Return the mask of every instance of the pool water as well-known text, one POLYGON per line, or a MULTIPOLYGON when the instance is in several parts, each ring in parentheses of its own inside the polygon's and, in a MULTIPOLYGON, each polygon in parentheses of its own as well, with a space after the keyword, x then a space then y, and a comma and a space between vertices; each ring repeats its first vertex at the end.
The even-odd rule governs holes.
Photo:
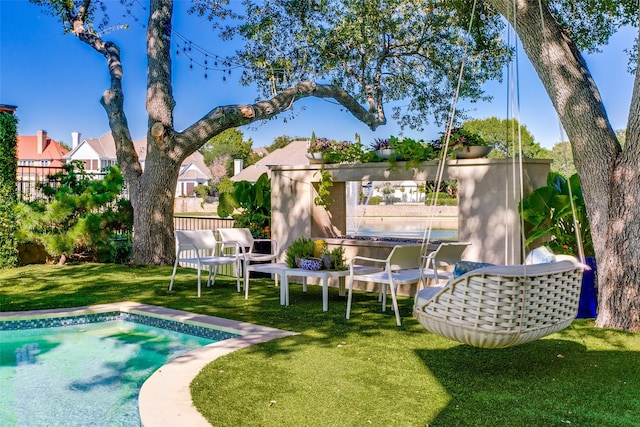
POLYGON ((60 327, 0 331, 0 426, 139 426, 138 395, 143 382, 157 369, 171 360, 193 349, 215 342, 214 340, 123 320, 108 321, 60 327))

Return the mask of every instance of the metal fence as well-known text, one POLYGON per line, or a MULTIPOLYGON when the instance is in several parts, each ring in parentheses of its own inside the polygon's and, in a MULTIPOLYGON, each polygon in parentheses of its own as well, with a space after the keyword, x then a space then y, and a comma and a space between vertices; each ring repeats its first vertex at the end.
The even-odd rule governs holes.
POLYGON ((63 169, 59 167, 18 166, 17 171, 17 193, 18 199, 26 202, 35 200, 44 196, 42 192, 42 186, 46 184, 50 185, 56 189, 59 180, 53 176, 58 173, 64 173, 63 169))
MULTIPOLYGON (((17 194, 18 200, 29 202, 44 197, 42 186, 49 186, 56 190, 60 182, 60 174, 64 175, 66 172, 62 167, 37 166, 18 166, 17 171, 17 194)), ((107 173, 86 173, 92 179, 102 179, 107 173)), ((120 197, 128 198, 128 193, 125 187, 120 197)))
POLYGON ((230 228, 234 226, 234 220, 229 218, 224 219, 216 216, 204 216, 182 215, 174 215, 174 226, 175 230, 199 230, 208 229, 216 231, 219 228, 230 228))

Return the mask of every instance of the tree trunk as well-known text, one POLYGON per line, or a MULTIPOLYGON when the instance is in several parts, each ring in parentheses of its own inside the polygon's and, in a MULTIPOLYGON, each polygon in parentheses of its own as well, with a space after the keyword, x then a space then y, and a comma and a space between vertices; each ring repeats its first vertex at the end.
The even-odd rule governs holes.
POLYGON ((537 72, 551 100, 570 139, 576 168, 580 176, 591 227, 598 269, 599 305, 597 325, 640 332, 640 247, 637 243, 640 238, 640 176, 640 142, 637 137, 639 131, 638 92, 639 80, 637 76, 629 121, 628 138, 623 150, 610 124, 598 90, 577 47, 544 5, 541 21, 539 0, 515 0, 517 11, 514 15, 512 0, 489 0, 499 12, 509 20, 517 32, 526 53, 537 72))
POLYGON ((166 156, 154 156, 150 154, 148 159, 145 163, 145 171, 138 181, 136 191, 130 192, 130 197, 134 211, 134 224, 132 262, 136 264, 170 265, 174 262, 175 248, 173 218, 175 191, 181 162, 173 160, 166 156))

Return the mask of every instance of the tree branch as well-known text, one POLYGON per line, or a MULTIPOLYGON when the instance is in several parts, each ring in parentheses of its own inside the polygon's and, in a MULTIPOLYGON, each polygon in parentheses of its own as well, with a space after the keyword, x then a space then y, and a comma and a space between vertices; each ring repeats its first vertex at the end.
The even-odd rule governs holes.
MULTIPOLYGON (((142 169, 135 151, 130 133, 126 116, 124 112, 124 95, 122 87, 123 72, 119 47, 114 43, 104 41, 94 33, 86 29, 85 22, 80 18, 87 15, 83 12, 76 16, 71 24, 72 32, 78 39, 91 47, 106 58, 110 77, 110 87, 103 94, 101 102, 107 114, 109 123, 116 146, 117 159, 129 186, 133 185, 142 173, 142 169)), ((88 6, 87 1, 84 6, 88 6)))
POLYGON ((386 124, 386 118, 371 113, 362 107, 352 96, 342 89, 333 85, 318 85, 313 82, 306 81, 289 88, 269 100, 261 101, 252 105, 243 105, 223 106, 215 108, 202 118, 177 136, 176 140, 188 153, 196 149, 211 138, 224 130, 271 118, 291 108, 294 102, 307 97, 328 98, 334 99, 349 111, 356 118, 367 125, 370 129, 374 130, 379 126, 386 124))

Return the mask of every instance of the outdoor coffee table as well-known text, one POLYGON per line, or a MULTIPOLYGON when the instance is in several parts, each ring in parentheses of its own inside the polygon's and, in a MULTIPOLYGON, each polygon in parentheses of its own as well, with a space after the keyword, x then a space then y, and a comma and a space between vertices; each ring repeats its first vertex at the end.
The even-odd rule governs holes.
MULTIPOLYGON (((248 264, 246 272, 247 276, 244 281, 245 291, 245 298, 248 298, 249 278, 251 271, 277 275, 281 277, 280 290, 280 305, 288 305, 288 290, 283 282, 284 273, 288 268, 285 263, 266 263, 264 264, 248 264)), ((278 283, 276 278, 276 287, 278 283)))
MULTIPOLYGON (((339 278, 339 296, 345 296, 345 280, 344 278, 350 274, 349 270, 308 270, 300 268, 287 268, 282 271, 281 280, 281 291, 285 291, 285 304, 289 306, 289 288, 288 290, 289 277, 294 276, 301 277, 303 281, 303 292, 306 292, 306 279, 309 277, 316 277, 322 279, 322 289, 323 311, 328 311, 328 284, 329 278, 335 277, 339 278)), ((360 273, 372 270, 372 268, 364 266, 359 266, 354 269, 355 272, 360 273)))
MULTIPOLYGON (((306 292, 307 280, 308 277, 316 277, 322 279, 322 285, 323 311, 328 311, 328 286, 329 278, 335 277, 339 278, 339 296, 345 296, 345 277, 349 275, 349 270, 320 270, 316 271, 299 268, 290 268, 284 263, 267 263, 265 264, 250 264, 247 269, 247 276, 245 282, 245 296, 248 296, 249 276, 251 271, 278 275, 280 278, 280 304, 289 306, 289 277, 295 276, 302 278, 303 292, 306 292)), ((372 270, 372 268, 364 266, 359 266, 354 269, 356 273, 361 273, 372 270)))

